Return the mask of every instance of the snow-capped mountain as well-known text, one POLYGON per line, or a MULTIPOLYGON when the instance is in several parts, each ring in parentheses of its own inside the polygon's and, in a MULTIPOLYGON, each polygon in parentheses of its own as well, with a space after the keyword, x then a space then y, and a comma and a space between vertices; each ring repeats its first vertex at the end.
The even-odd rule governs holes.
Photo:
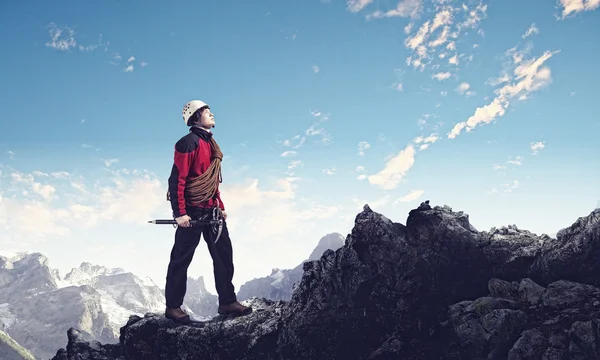
MULTIPOLYGON (((253 279, 242 285, 238 293, 238 300, 243 301, 253 297, 263 297, 273 300, 290 300, 296 284, 300 281, 304 272, 302 263, 292 269, 273 269, 270 275, 265 277, 253 279)), ((327 249, 336 250, 343 246, 345 239, 340 233, 331 233, 321 238, 318 244, 306 261, 318 260, 327 249)))
MULTIPOLYGON (((112 269, 84 262, 77 268, 72 269, 63 279, 57 270, 51 268, 48 260, 44 255, 37 253, 20 253, 0 256, 0 329, 22 346, 28 349, 38 358, 49 358, 55 355, 57 348, 56 344, 64 342, 64 333, 71 327, 76 327, 92 339, 104 342, 118 342, 120 327, 124 326, 130 315, 143 315, 147 312, 164 312, 164 290, 159 287, 149 278, 141 278, 120 268, 112 269)), ((218 304, 216 296, 209 293, 204 286, 204 281, 201 277, 197 279, 188 278, 188 289, 185 306, 193 317, 200 320, 212 317, 216 312, 218 304)))

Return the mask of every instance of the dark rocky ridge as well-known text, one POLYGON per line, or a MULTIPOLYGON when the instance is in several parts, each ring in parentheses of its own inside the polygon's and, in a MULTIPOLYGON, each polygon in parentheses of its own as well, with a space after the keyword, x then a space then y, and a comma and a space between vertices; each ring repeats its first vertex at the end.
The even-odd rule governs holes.
POLYGON ((304 263, 304 275, 290 301, 249 300, 260 309, 249 316, 235 319, 216 318, 188 326, 178 326, 155 313, 141 318, 134 315, 122 329, 119 344, 88 343, 75 329, 69 330, 67 347, 58 351, 54 359, 407 359, 567 360, 600 359, 600 289, 596 288, 600 280, 600 262, 594 256, 600 247, 600 208, 578 220, 569 228, 559 231, 556 240, 545 235, 539 236, 512 226, 479 232, 470 225, 467 215, 444 206, 431 208, 427 202, 409 213, 406 226, 393 222, 367 207, 356 216, 355 225, 344 246, 336 251, 326 251, 319 260, 304 263), (571 268, 561 270, 556 267, 567 265, 571 268))

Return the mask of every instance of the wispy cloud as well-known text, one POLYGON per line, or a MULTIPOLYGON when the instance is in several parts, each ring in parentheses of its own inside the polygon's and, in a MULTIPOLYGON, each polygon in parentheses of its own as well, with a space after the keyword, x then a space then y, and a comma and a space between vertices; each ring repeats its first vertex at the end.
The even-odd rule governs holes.
POLYGON ((88 149, 92 149, 96 151, 101 151, 101 148, 97 148, 91 145, 87 144, 81 144, 81 148, 88 149))
POLYGON ((536 155, 539 154, 540 151, 545 148, 545 143, 543 142, 533 142, 530 144, 530 148, 532 152, 532 155, 536 155))
POLYGON ((508 168, 510 166, 520 166, 522 165, 524 161, 524 157, 520 156, 516 156, 515 158, 509 157, 509 159, 503 164, 495 164, 491 167, 495 170, 504 170, 508 168))
POLYGON ((498 85, 504 83, 506 84, 495 90, 496 97, 488 104, 476 109, 475 113, 465 121, 457 123, 448 134, 448 138, 455 139, 464 129, 468 132, 481 125, 490 123, 500 117, 504 115, 510 103, 511 99, 526 100, 531 93, 539 90, 547 86, 552 81, 550 68, 543 64, 560 51, 545 51, 540 57, 524 60, 527 50, 519 50, 515 47, 507 51, 506 56, 512 57, 513 74, 504 73, 500 78, 494 80, 490 80, 489 83, 498 85))
POLYGON ((440 138, 435 134, 431 134, 431 135, 426 137, 420 136, 414 139, 413 142, 416 145, 418 145, 419 150, 426 150, 430 145, 431 144, 435 143, 440 138))
MULTIPOLYGON (((404 44, 411 54, 406 58, 406 65, 422 71, 428 66, 436 69, 448 64, 456 69, 459 64, 459 59, 462 57, 470 61, 473 55, 459 54, 457 47, 457 40, 470 29, 477 29, 480 23, 486 16, 487 6, 481 2, 471 7, 464 4, 454 6, 445 1, 434 1, 432 9, 426 9, 423 0, 401 0, 393 10, 377 10, 366 15, 367 20, 395 17, 409 17, 412 21, 403 29, 406 36, 404 44), (416 27, 416 22, 424 14, 434 14, 432 18, 426 19, 420 26, 416 27)), ((358 12, 364 9, 372 1, 350 1, 347 8, 353 12, 358 12)), ((444 80, 451 77, 443 71, 438 73, 434 78, 440 80, 444 80)), ((478 34, 483 37, 483 33, 479 28, 478 34)))
POLYGON ((466 82, 462 82, 456 89, 457 92, 462 95, 469 97, 475 95, 475 92, 471 91, 470 88, 470 84, 469 84, 466 82))
POLYGON ((539 34, 539 30, 536 26, 535 23, 532 23, 530 27, 527 30, 522 36, 522 38, 526 38, 535 34, 539 34))
POLYGON ((589 11, 594 10, 600 7, 600 0, 559 0, 558 2, 562 9, 562 19, 564 19, 573 13, 577 13, 585 11, 589 11))
POLYGON ((296 151, 288 150, 289 151, 285 151, 279 156, 284 157, 290 157, 296 155, 297 153, 296 151))
POLYGON ((368 176, 369 183, 380 187, 385 190, 395 189, 413 165, 415 161, 415 149, 413 145, 409 144, 396 155, 389 159, 383 169, 376 174, 368 176))
POLYGON ((320 121, 322 122, 330 120, 329 119, 329 115, 325 114, 318 110, 310 110, 309 113, 314 117, 320 121))
POLYGON ((75 33, 74 29, 66 26, 60 27, 54 23, 50 23, 48 27, 49 29, 48 31, 51 39, 47 43, 46 41, 46 46, 59 50, 64 51, 77 47, 77 42, 75 39, 75 33))
POLYGON ((437 80, 440 81, 446 80, 450 78, 453 75, 449 72, 440 72, 433 75, 432 74, 432 78, 437 80))
POLYGON ((118 158, 114 158, 112 159, 102 159, 103 162, 106 167, 110 167, 112 164, 120 162, 118 158))
POLYGON ((100 47, 106 51, 108 50, 109 42, 105 42, 102 37, 102 35, 99 35, 99 39, 96 43, 85 45, 78 43, 75 36, 75 29, 70 26, 60 26, 53 22, 48 25, 48 32, 50 36, 50 40, 45 43, 46 46, 61 51, 68 51, 72 49, 77 49, 83 52, 90 52, 100 47))
POLYGON ((359 156, 363 156, 365 155, 365 151, 371 147, 371 146, 368 142, 364 141, 360 141, 358 144, 358 152, 359 156))
POLYGON ((347 7, 348 11, 353 12, 358 12, 362 10, 367 6, 373 2, 373 0, 347 0, 347 7))
MULTIPOLYGON (((326 121, 329 120, 329 115, 324 115, 321 111, 315 110, 311 110, 310 115, 317 120, 301 134, 297 134, 283 141, 279 141, 283 146, 297 150, 304 146, 310 138, 315 138, 314 143, 325 145, 332 144, 333 138, 331 134, 325 130, 323 126, 326 121)), ((296 155, 297 151, 293 151, 293 155, 296 155)), ((290 156, 292 153, 288 153, 290 156)))
MULTIPOLYGON (((76 33, 74 27, 70 26, 59 26, 53 22, 48 25, 48 31, 51 38, 44 44, 48 47, 61 51, 69 51, 73 49, 76 49, 82 52, 91 52, 101 47, 105 53, 108 49, 110 42, 104 40, 101 33, 97 42, 85 45, 84 44, 80 44, 76 38, 76 33)), ((111 56, 109 63, 116 66, 122 66, 123 72, 134 72, 136 57, 132 55, 128 57, 124 64, 120 64, 123 58, 119 53, 116 53, 111 56)), ((142 61, 138 64, 143 68, 148 66, 148 62, 142 61)))
POLYGON ((315 65, 314 65, 313 64, 312 69, 314 73, 319 73, 320 71, 320 67, 315 65))
MULTIPOLYGON (((421 13, 423 9, 423 0, 402 0, 397 4, 396 8, 385 11, 378 10, 366 16, 367 19, 377 19, 395 17, 404 17, 417 18, 421 13)), ((358 9, 362 10, 363 7, 358 9)), ((365 3, 365 0, 361 1, 365 3)), ((371 1, 366 0, 370 3, 371 1)))
POLYGON ((2 240, 13 238, 29 244, 44 240, 50 236, 63 236, 78 228, 83 229, 98 225, 104 221, 115 221, 129 223, 142 223, 149 218, 153 211, 164 204, 164 187, 151 172, 143 170, 125 170, 111 171, 109 179, 96 179, 92 184, 86 185, 83 177, 75 177, 65 171, 23 173, 11 168, 8 173, 0 175, 3 181, 10 178, 9 185, 0 197, 0 210, 10 228, 0 230, 2 240), (36 218, 36 226, 32 227, 27 222, 19 221, 25 218, 36 218), (132 203, 138 204, 141 208, 131 208, 132 203), (72 188, 76 193, 68 192, 72 188))
POLYGON ((332 168, 324 169, 323 170, 323 171, 325 174, 330 176, 336 174, 337 170, 336 167, 330 167, 332 168))
POLYGON ((411 190, 408 194, 401 197, 396 200, 392 203, 393 207, 399 203, 405 203, 414 201, 418 199, 424 194, 424 190, 411 190))

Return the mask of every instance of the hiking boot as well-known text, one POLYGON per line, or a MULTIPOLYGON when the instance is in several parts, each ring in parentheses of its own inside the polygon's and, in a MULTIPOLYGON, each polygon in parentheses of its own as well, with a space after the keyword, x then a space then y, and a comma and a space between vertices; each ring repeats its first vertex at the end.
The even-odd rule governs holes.
POLYGON ((169 319, 173 320, 178 323, 185 324, 189 323, 190 319, 190 316, 181 309, 180 307, 176 308, 168 308, 167 306, 165 313, 165 317, 169 319))
POLYGON ((234 315, 238 316, 245 315, 252 313, 252 308, 250 307, 245 306, 236 301, 236 302, 232 303, 228 305, 220 305, 218 309, 218 313, 221 315, 234 315))

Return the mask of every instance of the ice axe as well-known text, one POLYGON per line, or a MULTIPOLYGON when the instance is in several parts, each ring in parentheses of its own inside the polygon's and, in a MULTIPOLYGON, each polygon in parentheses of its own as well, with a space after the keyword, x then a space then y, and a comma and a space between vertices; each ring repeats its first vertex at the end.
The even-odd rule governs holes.
MULTIPOLYGON (((223 220, 221 216, 219 216, 216 210, 213 213, 213 219, 189 220, 191 226, 207 225, 211 225, 212 229, 216 234, 216 237, 214 241, 215 245, 218 241, 222 232, 223 226, 223 220)), ((173 227, 177 227, 177 221, 174 219, 157 219, 155 220, 149 220, 148 223, 163 225, 167 224, 168 225, 173 225, 173 227)))

